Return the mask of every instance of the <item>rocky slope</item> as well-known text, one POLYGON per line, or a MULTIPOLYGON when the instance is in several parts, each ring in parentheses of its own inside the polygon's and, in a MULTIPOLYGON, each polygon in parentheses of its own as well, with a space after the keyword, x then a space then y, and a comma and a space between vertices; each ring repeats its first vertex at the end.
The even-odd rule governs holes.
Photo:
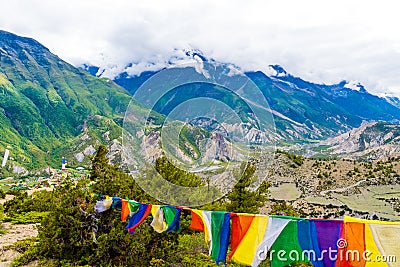
POLYGON ((329 146, 329 150, 332 155, 336 155, 341 157, 354 158, 362 158, 370 160, 381 160, 385 161, 391 159, 400 159, 400 125, 381 122, 371 122, 363 125, 346 133, 333 138, 328 139, 320 143, 322 145, 329 146))

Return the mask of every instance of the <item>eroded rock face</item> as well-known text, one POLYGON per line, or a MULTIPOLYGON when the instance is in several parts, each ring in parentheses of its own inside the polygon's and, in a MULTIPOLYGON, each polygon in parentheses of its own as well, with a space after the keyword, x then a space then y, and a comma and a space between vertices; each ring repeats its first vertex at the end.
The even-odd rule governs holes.
POLYGON ((233 146, 222 134, 216 132, 212 132, 211 136, 205 146, 205 151, 203 155, 202 163, 212 160, 219 160, 225 162, 232 161, 236 161, 240 160, 242 155, 236 150, 233 146))
POLYGON ((90 145, 84 149, 83 153, 86 155, 91 155, 89 156, 95 155, 93 154, 97 151, 96 150, 93 146, 94 145, 90 145))
POLYGON ((12 167, 12 173, 17 174, 25 174, 29 172, 23 167, 18 165, 17 165, 14 164, 12 167))
POLYGON ((151 131, 147 136, 145 135, 142 136, 141 148, 140 153, 146 160, 151 162, 154 163, 157 158, 162 156, 163 153, 161 148, 159 145, 160 139, 160 133, 157 131, 151 131))
POLYGON ((122 145, 120 141, 116 139, 114 139, 109 143, 108 148, 109 151, 106 156, 107 156, 112 164, 121 164, 121 168, 123 166, 126 166, 125 162, 122 161, 122 154, 121 156, 122 150, 122 145))
POLYGON ((379 122, 372 122, 363 125, 346 133, 322 142, 321 145, 326 145, 331 146, 332 154, 352 159, 363 158, 370 160, 387 160, 393 158, 400 158, 400 125, 379 122))
POLYGON ((81 161, 82 163, 85 157, 85 155, 81 152, 74 155, 74 156, 77 160, 77 161, 81 163, 81 161))

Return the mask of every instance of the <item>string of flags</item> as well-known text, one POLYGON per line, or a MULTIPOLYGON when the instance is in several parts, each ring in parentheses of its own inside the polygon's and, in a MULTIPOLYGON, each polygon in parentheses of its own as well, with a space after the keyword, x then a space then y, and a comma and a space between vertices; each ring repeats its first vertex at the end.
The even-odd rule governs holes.
POLYGON ((400 267, 400 223, 358 219, 347 216, 342 220, 306 219, 294 217, 269 215, 238 213, 219 211, 208 211, 175 206, 146 204, 127 199, 98 195, 101 199, 95 204, 95 212, 100 213, 112 208, 121 210, 121 220, 125 222, 129 219, 126 227, 129 233, 133 234, 138 226, 151 214, 153 219, 151 225, 156 232, 180 232, 180 216, 184 210, 190 212, 192 218, 190 226, 192 230, 204 232, 205 241, 209 248, 209 256, 219 264, 227 264, 227 259, 248 266, 255 267, 268 258, 272 267, 284 267, 296 262, 307 262, 317 267, 400 267))

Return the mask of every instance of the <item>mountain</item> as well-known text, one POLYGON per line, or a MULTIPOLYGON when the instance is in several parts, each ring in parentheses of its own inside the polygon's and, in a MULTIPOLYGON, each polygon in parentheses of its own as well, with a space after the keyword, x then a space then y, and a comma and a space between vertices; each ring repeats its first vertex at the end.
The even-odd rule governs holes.
MULTIPOLYGON (((245 73, 259 88, 267 100, 275 121, 277 134, 276 138, 278 143, 283 144, 297 142, 305 142, 313 140, 319 140, 335 136, 360 126, 363 122, 382 121, 400 123, 400 103, 397 98, 382 98, 371 94, 360 84, 354 84, 343 81, 338 84, 331 85, 317 84, 303 80, 288 73, 280 65, 270 65, 269 76, 260 71, 247 72, 245 73)), ((146 71, 136 75, 130 75, 125 71, 113 78, 115 82, 125 88, 133 95, 144 82, 160 71, 146 71)), ((213 64, 214 60, 207 60, 203 55, 200 60, 213 64)), ((229 64, 218 64, 226 66, 227 70, 220 73, 229 73, 229 64)))
POLYGON ((329 147, 328 150, 331 155, 355 159, 380 160, 384 161, 396 159, 400 159, 400 125, 396 124, 391 124, 383 122, 371 122, 363 125, 346 133, 333 138, 330 138, 320 143, 320 145, 329 147))
POLYGON ((58 162, 63 154, 76 149, 70 147, 86 134, 88 139, 109 132, 106 138, 92 140, 93 144, 119 138, 120 134, 115 134, 115 129, 120 128, 126 107, 131 99, 130 94, 123 88, 106 78, 99 79, 67 63, 52 53, 45 47, 33 39, 18 36, 8 32, 0 31, 0 124, 2 129, 0 133, 0 151, 4 151, 5 147, 9 146, 11 151, 11 160, 32 169, 44 165, 48 160, 47 151, 50 151, 50 157, 53 162, 58 162), (105 132, 101 133, 93 124, 103 124, 105 132))
MULTIPOLYGON (((224 103, 237 112, 241 123, 235 123, 235 117, 225 115, 224 107, 212 106, 206 110, 207 102, 184 107, 170 119, 181 122, 183 132, 171 131, 179 136, 179 143, 170 148, 177 155, 188 162, 204 162, 214 158, 223 161, 238 158, 232 150, 233 143, 248 140, 253 144, 263 140, 286 144, 324 139, 355 128, 367 121, 399 122, 400 109, 386 100, 370 94, 360 84, 354 85, 344 82, 334 85, 315 84, 290 75, 280 66, 272 65, 270 77, 262 72, 248 72, 241 76, 232 71, 232 64, 219 63, 208 59, 197 52, 186 55, 201 64, 180 69, 180 78, 215 79, 223 86, 197 83, 179 86, 157 102, 151 117, 152 128, 146 127, 146 131, 138 132, 133 143, 152 146, 154 157, 160 150, 150 144, 158 145, 161 124, 176 106, 193 97, 208 97, 224 103), (269 103, 261 103, 256 92, 238 86, 250 78, 258 87, 269 103), (259 118, 261 126, 271 125, 272 115, 275 122, 276 130, 266 127, 266 131, 261 131, 255 120, 255 113, 261 111, 266 115, 259 118), (217 125, 215 119, 209 119, 224 113, 223 125, 217 125), (208 120, 197 115, 200 110, 205 110, 208 120), (253 100, 246 103, 239 98, 237 94, 253 100), (236 87, 234 92, 225 89, 224 85, 236 87), (203 146, 205 153, 198 153, 199 146, 203 146)), ((138 75, 130 75, 125 71, 112 80, 102 77, 105 70, 85 64, 82 68, 74 67, 53 54, 45 46, 34 40, 0 30, 0 126, 0 151, 10 147, 11 169, 19 165, 32 169, 44 166, 50 160, 54 167, 62 156, 67 156, 71 165, 85 164, 100 143, 109 144, 110 151, 109 156, 117 162, 121 162, 120 153, 123 144, 121 136, 125 113, 132 95, 160 71, 145 71, 138 75)), ((131 108, 141 116, 149 111, 142 98, 131 102, 131 108)), ((146 158, 141 149, 137 149, 131 157, 146 158)), ((139 129, 149 121, 137 120, 139 129)), ((169 86, 158 82, 153 88, 169 86)))
MULTIPOLYGON (((149 110, 144 104, 131 99, 131 93, 108 78, 101 78, 92 76, 102 72, 99 68, 86 66, 86 71, 71 65, 61 59, 40 43, 30 38, 21 37, 5 31, 0 31, 0 152, 7 148, 11 151, 9 163, 3 171, 24 174, 26 169, 33 170, 46 166, 50 160, 52 166, 59 167, 62 155, 66 157, 70 166, 86 165, 100 143, 109 146, 109 158, 120 165, 126 164, 121 157, 123 143, 122 136, 125 113, 129 103, 129 110, 134 110, 136 115, 145 119, 143 121, 135 118, 133 122, 141 132, 132 137, 133 144, 142 144, 129 156, 135 162, 145 159, 151 162, 162 155, 160 145, 160 124, 166 118, 154 111, 148 119, 147 117, 149 110), (146 120, 151 120, 152 127, 145 128, 146 120)), ((178 143, 170 142, 169 148, 176 157, 190 163, 197 161, 206 163, 212 159, 224 161, 233 159, 237 156, 229 140, 217 133, 211 133, 195 125, 171 121, 170 136, 178 136, 178 143), (197 146, 203 146, 205 153, 200 153, 197 146)))
POLYGON ((398 97, 392 96, 384 96, 385 99, 391 104, 396 107, 400 108, 400 99, 398 97))
POLYGON ((390 104, 384 99, 370 94, 361 86, 360 90, 355 90, 348 88, 348 84, 344 81, 338 84, 332 85, 315 84, 293 76, 282 71, 282 67, 278 66, 271 66, 272 70, 276 70, 277 74, 270 77, 261 72, 250 72, 246 74, 260 87, 272 109, 298 123, 303 133, 293 128, 294 124, 284 120, 277 120, 277 125, 281 124, 278 128, 285 128, 293 132, 294 136, 305 137, 311 139, 319 139, 328 137, 345 132, 361 125, 363 121, 380 121, 399 122, 400 118, 400 109, 390 104))

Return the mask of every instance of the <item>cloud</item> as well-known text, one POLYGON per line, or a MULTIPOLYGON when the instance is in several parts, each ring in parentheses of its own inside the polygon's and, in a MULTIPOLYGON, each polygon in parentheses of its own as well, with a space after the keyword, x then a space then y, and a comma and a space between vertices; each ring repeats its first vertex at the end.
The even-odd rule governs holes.
POLYGON ((400 20, 396 1, 385 1, 384 5, 374 1, 346 1, 342 0, 328 1, 313 0, 301 1, 267 1, 257 0, 249 1, 227 0, 214 1, 208 0, 177 1, 89 0, 18 0, 2 2, 2 9, 13 16, 0 16, 0 28, 37 39, 59 56, 73 64, 88 63, 110 69, 109 75, 113 75, 124 68, 128 63, 135 63, 129 71, 136 73, 147 68, 157 68, 163 66, 179 49, 198 48, 206 55, 220 61, 230 62, 241 67, 245 70, 267 70, 269 64, 280 64, 290 73, 308 80, 323 83, 336 83, 342 80, 356 81, 362 83, 372 93, 393 93, 400 97, 400 37, 397 33, 400 20))

